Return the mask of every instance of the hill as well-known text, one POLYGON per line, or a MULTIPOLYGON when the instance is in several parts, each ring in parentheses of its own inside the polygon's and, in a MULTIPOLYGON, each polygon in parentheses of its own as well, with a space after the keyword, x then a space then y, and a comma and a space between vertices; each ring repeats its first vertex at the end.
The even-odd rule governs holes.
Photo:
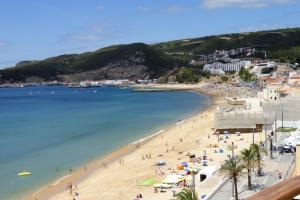
POLYGON ((252 47, 260 51, 260 50, 267 51, 268 58, 275 59, 285 59, 288 61, 292 61, 300 58, 300 28, 290 28, 288 29, 281 29, 275 30, 254 32, 244 33, 238 33, 218 35, 204 37, 198 38, 187 39, 165 42, 154 45, 155 48, 165 52, 174 53, 197 54, 195 55, 204 54, 208 54, 213 52, 216 50, 225 50, 236 49, 242 47, 252 47))
MULTIPOLYGON (((252 47, 258 51, 266 51, 268 58, 276 59, 286 62, 300 62, 300 28, 293 28, 291 29, 284 29, 246 33, 238 33, 218 35, 196 38, 179 40, 166 42, 150 45, 139 43, 124 45, 117 45, 104 48, 92 52, 88 52, 80 54, 71 54, 54 57, 39 61, 24 61, 19 63, 14 67, 0 70, 0 82, 28 82, 58 80, 69 81, 75 81, 87 79, 133 79, 156 78, 177 73, 188 70, 191 73, 197 72, 197 76, 203 76, 201 69, 188 69, 180 70, 179 68, 183 66, 189 67, 188 63, 192 59, 197 59, 198 55, 211 53, 217 50, 228 50, 243 47, 252 47)), ((260 55, 254 55, 259 57, 260 55)))
POLYGON ((15 67, 1 70, 0 73, 2 82, 7 81, 14 82, 19 81, 24 82, 29 79, 35 78, 39 78, 47 81, 62 78, 70 79, 84 76, 84 73, 89 72, 91 73, 94 79, 113 78, 153 78, 158 77, 165 73, 176 65, 174 59, 155 49, 148 45, 140 43, 134 43, 136 44, 122 45, 118 45, 100 49, 96 51, 79 54, 62 55, 50 58, 40 61, 25 61, 18 63, 15 67), (130 73, 131 69, 136 73, 130 73), (66 75, 74 75, 69 77, 66 75))

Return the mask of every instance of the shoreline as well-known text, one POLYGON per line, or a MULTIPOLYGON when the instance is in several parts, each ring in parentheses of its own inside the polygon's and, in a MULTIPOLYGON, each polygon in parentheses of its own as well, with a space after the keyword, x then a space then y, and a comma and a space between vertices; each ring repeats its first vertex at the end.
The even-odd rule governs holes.
MULTIPOLYGON (((202 109, 202 111, 198 111, 194 113, 190 116, 186 118, 175 123, 169 124, 166 128, 156 132, 150 134, 143 137, 111 152, 98 157, 88 163, 84 166, 78 167, 74 169, 72 173, 61 177, 52 182, 45 184, 42 188, 35 192, 31 193, 25 197, 21 198, 24 200, 39 200, 48 199, 53 196, 62 192, 65 191, 66 185, 71 182, 71 183, 76 184, 86 179, 97 170, 104 170, 107 166, 124 157, 133 153, 140 148, 141 145, 145 145, 159 136, 164 134, 169 130, 183 123, 188 120, 204 113, 211 109, 211 105, 207 105, 209 106, 202 109)), ((184 88, 186 89, 172 90, 159 90, 162 91, 186 91, 195 92, 201 95, 204 95, 209 97, 212 104, 214 105, 216 101, 215 96, 210 95, 200 90, 200 88, 184 88)))

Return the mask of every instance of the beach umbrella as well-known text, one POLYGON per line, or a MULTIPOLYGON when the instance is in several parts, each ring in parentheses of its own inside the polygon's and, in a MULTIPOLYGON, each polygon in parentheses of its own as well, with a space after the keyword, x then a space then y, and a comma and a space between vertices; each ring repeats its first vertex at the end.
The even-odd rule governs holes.
POLYGON ((158 160, 160 161, 156 161, 155 165, 157 166, 161 166, 166 165, 166 162, 162 160, 158 160))
POLYGON ((186 167, 188 166, 188 163, 184 161, 185 162, 181 162, 181 166, 182 165, 186 167))

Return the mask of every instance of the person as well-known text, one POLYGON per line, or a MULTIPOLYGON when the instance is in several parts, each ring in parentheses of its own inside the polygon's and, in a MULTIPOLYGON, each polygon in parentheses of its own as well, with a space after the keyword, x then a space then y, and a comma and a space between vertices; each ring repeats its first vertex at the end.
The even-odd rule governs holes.
POLYGON ((176 195, 176 191, 175 188, 172 188, 173 197, 177 196, 176 195))
POLYGON ((282 177, 282 175, 279 171, 278 176, 278 178, 281 179, 282 177))
POLYGON ((69 185, 69 192, 71 196, 73 193, 73 186, 71 182, 69 185))

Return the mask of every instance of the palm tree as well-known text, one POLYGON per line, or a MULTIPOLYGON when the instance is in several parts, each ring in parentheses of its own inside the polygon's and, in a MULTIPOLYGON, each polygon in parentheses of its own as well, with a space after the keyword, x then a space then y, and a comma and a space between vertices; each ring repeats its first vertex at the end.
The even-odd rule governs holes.
POLYGON ((263 163, 262 158, 262 154, 266 154, 267 152, 266 150, 259 145, 257 144, 251 144, 251 146, 250 147, 254 155, 254 161, 255 159, 254 163, 257 167, 257 172, 258 176, 262 176, 262 169, 263 163))
POLYGON ((186 188, 185 187, 182 191, 177 194, 176 195, 176 199, 179 200, 198 200, 198 197, 195 191, 191 189, 186 188))
POLYGON ((230 157, 227 161, 226 159, 223 165, 222 163, 220 170, 222 174, 223 173, 229 178, 233 180, 235 193, 235 200, 239 200, 238 199, 237 182, 239 177, 241 176, 245 167, 242 163, 242 161, 240 157, 238 156, 232 156, 234 157, 230 157))
POLYGON ((248 189, 250 190, 252 189, 251 180, 251 171, 254 165, 255 160, 255 156, 254 153, 251 148, 247 149, 243 149, 241 152, 241 159, 247 171, 248 185, 248 189))

